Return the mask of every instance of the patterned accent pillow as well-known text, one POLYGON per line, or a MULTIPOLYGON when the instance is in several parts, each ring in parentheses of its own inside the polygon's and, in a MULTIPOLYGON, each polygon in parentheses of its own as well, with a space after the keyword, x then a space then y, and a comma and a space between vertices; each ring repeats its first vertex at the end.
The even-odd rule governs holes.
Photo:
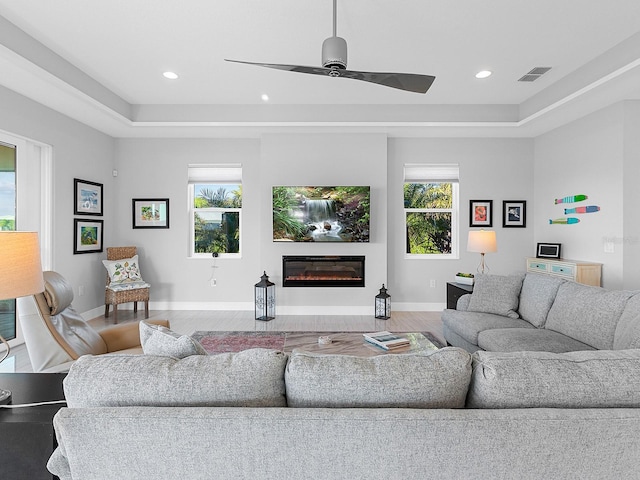
POLYGON ((103 264, 107 270, 111 281, 114 282, 121 282, 126 280, 131 281, 143 281, 138 264, 138 255, 136 255, 131 258, 118 260, 102 260, 103 264))
POLYGON ((141 345, 144 354, 150 355, 169 356, 181 359, 193 355, 209 355, 198 341, 187 335, 181 335, 163 326, 148 323, 141 321, 139 325, 141 345))

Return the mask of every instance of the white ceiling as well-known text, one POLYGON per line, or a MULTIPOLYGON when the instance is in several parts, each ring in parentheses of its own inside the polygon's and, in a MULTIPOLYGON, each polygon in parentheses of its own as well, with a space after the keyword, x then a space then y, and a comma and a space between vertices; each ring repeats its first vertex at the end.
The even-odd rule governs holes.
POLYGON ((338 34, 348 41, 350 70, 391 71, 436 75, 436 81, 424 96, 358 81, 299 74, 224 62, 224 58, 263 62, 319 66, 322 41, 332 33, 332 0, 111 0, 103 3, 84 0, 0 0, 0 15, 20 30, 0 29, 0 84, 115 136, 206 135, 224 134, 235 126, 256 133, 273 128, 351 128, 411 135, 435 128, 439 135, 456 129, 524 136, 533 135, 614 101, 639 97, 640 29, 640 0, 555 0, 338 0, 338 34), (516 81, 537 66, 553 69, 532 84, 516 81), (491 69, 495 74, 482 81, 473 77, 479 69, 491 69), (161 77, 164 70, 176 71, 181 77, 173 82, 161 77), (270 95, 268 104, 261 100, 262 93, 270 95))

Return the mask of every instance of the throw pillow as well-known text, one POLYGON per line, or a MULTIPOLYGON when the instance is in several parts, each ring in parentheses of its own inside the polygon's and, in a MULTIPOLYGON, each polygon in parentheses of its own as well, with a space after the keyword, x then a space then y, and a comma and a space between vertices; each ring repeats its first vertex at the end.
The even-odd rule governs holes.
POLYGON ((369 357, 360 357, 345 355, 323 355, 294 350, 290 356, 285 372, 285 381, 288 407, 304 408, 464 408, 471 371, 471 357, 469 353, 457 347, 448 347, 426 354, 394 354, 369 357))
POLYGON ((111 282, 136 281, 142 281, 142 278, 138 262, 138 255, 136 255, 131 258, 118 260, 103 260, 102 262, 108 272, 111 282))
POLYGON ((187 335, 181 335, 163 326, 151 324, 141 321, 139 325, 141 345, 144 353, 150 355, 169 356, 181 359, 193 355, 209 355, 199 342, 187 335))
POLYGON ((519 303, 519 297, 522 286, 524 275, 518 275, 504 276, 483 274, 476 276, 474 289, 469 302, 468 311, 488 313, 505 316, 512 318, 519 318, 517 311, 519 303))

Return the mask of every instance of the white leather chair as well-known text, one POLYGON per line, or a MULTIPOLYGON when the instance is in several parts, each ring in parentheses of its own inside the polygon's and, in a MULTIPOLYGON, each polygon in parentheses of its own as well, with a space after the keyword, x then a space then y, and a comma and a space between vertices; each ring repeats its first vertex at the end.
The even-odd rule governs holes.
MULTIPOLYGON (((139 334, 139 322, 128 323, 114 326, 98 331, 85 322, 83 318, 72 308, 73 290, 71 286, 60 274, 50 271, 43 272, 45 283, 45 292, 36 295, 19 299, 18 307, 20 323, 34 372, 60 372, 67 371, 76 359, 85 354, 97 355, 111 353, 142 353, 139 334)), ((151 321, 147 322, 169 327, 169 322, 165 320, 151 321)))

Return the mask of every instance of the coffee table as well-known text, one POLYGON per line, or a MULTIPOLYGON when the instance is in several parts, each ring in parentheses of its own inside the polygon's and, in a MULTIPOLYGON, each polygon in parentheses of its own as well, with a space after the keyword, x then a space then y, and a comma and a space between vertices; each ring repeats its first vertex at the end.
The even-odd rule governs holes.
POLYGON ((284 349, 285 352, 290 352, 294 349, 312 353, 339 354, 369 357, 378 355, 393 354, 411 354, 438 350, 440 348, 422 333, 396 333, 399 335, 408 338, 410 342, 409 346, 391 350, 386 350, 364 340, 362 333, 350 332, 331 333, 309 332, 287 332, 284 349), (321 344, 317 341, 320 335, 330 337, 332 341, 330 344, 321 344))

